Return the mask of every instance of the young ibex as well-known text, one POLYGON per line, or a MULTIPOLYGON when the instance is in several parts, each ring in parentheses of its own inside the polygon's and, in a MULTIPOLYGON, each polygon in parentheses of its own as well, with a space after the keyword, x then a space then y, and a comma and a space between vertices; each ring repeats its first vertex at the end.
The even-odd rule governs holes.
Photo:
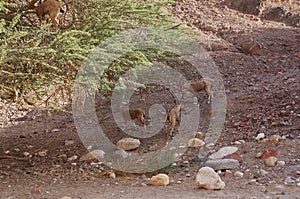
POLYGON ((211 96, 212 96, 210 88, 211 88, 211 87, 210 83, 206 80, 203 79, 201 80, 189 83, 185 83, 183 86, 184 88, 189 90, 193 92, 198 92, 205 91, 208 97, 208 103, 212 102, 211 101, 211 96))
POLYGON ((62 7, 62 2, 58 0, 46 0, 43 2, 40 0, 39 4, 36 8, 36 12, 39 19, 40 24, 42 24, 42 20, 44 20, 45 16, 48 15, 51 19, 52 23, 56 26, 56 29, 59 25, 59 21, 58 18, 59 12, 64 13, 64 11, 62 7))
POLYGON ((129 109, 129 113, 130 119, 128 116, 124 111, 122 114, 122 115, 125 121, 125 126, 127 123, 127 121, 131 120, 131 119, 135 121, 136 120, 146 128, 145 118, 145 114, 144 110, 143 110, 139 108, 135 109, 129 109))
POLYGON ((170 123, 170 127, 169 132, 171 138, 173 138, 174 134, 174 128, 176 124, 176 120, 177 122, 180 118, 181 104, 177 104, 169 111, 171 112, 167 113, 165 121, 165 133, 167 133, 168 124, 170 123))

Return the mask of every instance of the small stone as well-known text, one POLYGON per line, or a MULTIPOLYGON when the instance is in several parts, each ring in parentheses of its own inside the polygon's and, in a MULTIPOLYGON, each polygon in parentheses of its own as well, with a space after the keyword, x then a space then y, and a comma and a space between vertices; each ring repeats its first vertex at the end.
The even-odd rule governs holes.
POLYGON ((277 161, 277 165, 282 166, 284 166, 286 164, 285 161, 277 161))
POLYGON ((234 171, 234 176, 237 177, 242 178, 244 174, 244 173, 240 171, 236 171, 235 173, 234 171))
POLYGON ((194 136, 195 138, 202 139, 204 137, 204 133, 203 133, 199 131, 200 132, 196 132, 194 136))
POLYGON ((165 174, 159 174, 155 176, 152 176, 150 180, 150 184, 157 186, 167 186, 169 183, 169 176, 165 174))
POLYGON ((202 167, 198 172, 196 176, 196 184, 198 188, 203 188, 209 190, 221 190, 225 188, 225 184, 217 173, 212 168, 208 167, 202 167))
POLYGON ((65 146, 73 145, 75 142, 74 140, 65 140, 65 146))
POLYGON ((209 160, 210 159, 204 156, 198 155, 192 160, 195 162, 202 163, 200 162, 205 162, 209 160))
POLYGON ((124 138, 120 140, 117 143, 118 148, 126 150, 132 150, 138 148, 140 145, 140 140, 132 138, 124 138))
POLYGON ((286 184, 295 183, 296 181, 296 179, 292 177, 289 176, 284 179, 284 184, 286 184))
POLYGON ((220 159, 225 157, 226 156, 234 153, 237 152, 238 148, 236 147, 230 146, 226 146, 228 147, 223 147, 219 149, 216 153, 211 154, 208 158, 213 159, 220 159))
POLYGON ((245 140, 238 140, 241 144, 245 144, 246 143, 245 140))
POLYGON ((239 141, 236 141, 232 143, 235 145, 239 145, 243 144, 239 141))
POLYGON ((276 145, 279 141, 281 139, 280 135, 272 135, 269 139, 270 143, 274 145, 276 145))
POLYGON ((185 164, 189 164, 189 162, 190 161, 186 160, 181 163, 185 164))
POLYGON ((105 152, 101 150, 96 150, 92 151, 86 154, 81 157, 80 156, 80 161, 87 161, 95 159, 103 159, 105 154, 105 152))
POLYGON ((273 156, 270 157, 266 159, 265 160, 265 165, 269 167, 274 167, 277 161, 277 158, 273 156))
POLYGON ((258 173, 262 176, 264 176, 268 175, 268 172, 267 171, 263 169, 259 169, 258 173))
POLYGON ((299 187, 300 187, 300 183, 299 181, 296 185, 299 187))
POLYGON ((74 155, 70 157, 69 156, 68 161, 73 161, 77 159, 79 157, 76 155, 74 155))
POLYGON ((260 140, 264 139, 265 138, 265 134, 263 133, 259 133, 255 138, 255 140, 259 141, 260 140))
POLYGON ((45 157, 47 154, 48 150, 44 150, 39 152, 38 151, 38 155, 41 157, 45 157))
POLYGON ((58 129, 52 129, 51 132, 58 132, 60 130, 58 129))
POLYGON ((116 174, 112 171, 110 173, 109 171, 109 176, 110 178, 115 179, 116 178, 116 174))
POLYGON ((188 141, 188 146, 194 148, 198 147, 202 147, 205 143, 205 142, 197 138, 193 138, 188 141))
POLYGON ((29 152, 25 152, 22 154, 26 157, 30 156, 30 153, 29 152))
POLYGON ((207 166, 213 168, 214 170, 218 170, 233 169, 237 168, 240 164, 237 160, 233 159, 219 159, 215 160, 207 160, 209 161, 205 162, 205 166, 207 166))
POLYGON ((262 152, 258 152, 255 157, 257 158, 261 158, 261 157, 263 153, 262 152))

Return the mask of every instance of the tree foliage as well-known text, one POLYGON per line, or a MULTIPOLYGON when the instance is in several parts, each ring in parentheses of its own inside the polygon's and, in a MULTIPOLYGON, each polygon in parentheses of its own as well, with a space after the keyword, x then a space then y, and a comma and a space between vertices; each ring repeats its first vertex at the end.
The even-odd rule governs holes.
MULTIPOLYGON (((170 25, 168 18, 160 9, 170 3, 157 0, 101 0, 70 1, 65 4, 66 10, 65 14, 61 18, 61 27, 59 31, 55 31, 51 28, 51 24, 39 26, 36 17, 33 4, 36 0, 27 3, 21 0, 11 3, 8 1, 0 1, 0 47, 1 51, 0 64, 0 98, 10 99, 21 104, 27 104, 35 106, 53 108, 63 104, 70 96, 75 77, 82 62, 86 58, 90 51, 105 39, 121 31, 131 28, 147 25, 155 26, 170 25)), ((113 63, 111 68, 106 73, 106 79, 101 80, 102 88, 111 89, 113 82, 118 76, 138 62, 145 62, 149 61, 145 52, 135 52, 113 63)), ((153 58, 153 53, 150 53, 153 58)))

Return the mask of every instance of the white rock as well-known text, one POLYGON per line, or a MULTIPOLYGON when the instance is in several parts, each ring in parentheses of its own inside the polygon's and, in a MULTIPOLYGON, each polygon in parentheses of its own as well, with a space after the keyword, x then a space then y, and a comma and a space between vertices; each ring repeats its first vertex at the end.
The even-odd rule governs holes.
POLYGON ((39 152, 38 151, 38 155, 41 157, 45 157, 47 154, 48 150, 44 150, 39 152))
POLYGON ((169 179, 168 175, 164 174, 159 174, 155 176, 152 176, 150 180, 150 184, 157 186, 167 186, 169 183, 169 179))
POLYGON ((285 161, 277 161, 277 165, 282 166, 284 166, 286 164, 285 161))
POLYGON ((80 161, 86 161, 95 159, 99 159, 97 160, 104 158, 105 152, 101 150, 96 150, 92 151, 84 155, 80 158, 80 161))
POLYGON ((24 152, 23 155, 27 157, 31 155, 30 154, 29 152, 24 152))
POLYGON ((109 173, 109 177, 115 179, 116 178, 116 174, 112 171, 110 172, 109 173))
POLYGON ((279 135, 274 135, 270 136, 269 140, 271 144, 277 144, 281 138, 281 136, 279 135))
POLYGON ((200 147, 204 145, 205 143, 205 142, 197 138, 193 138, 188 141, 188 146, 191 147, 195 147, 193 148, 197 147, 200 147))
POLYGON ((274 167, 277 161, 277 158, 273 156, 270 157, 266 159, 265 160, 265 165, 269 167, 274 167))
POLYGON ((299 188, 300 186, 300 182, 296 184, 299 188))
POLYGON ((260 133, 256 136, 255 140, 258 140, 256 141, 261 140, 265 138, 265 134, 264 133, 260 133))
POLYGON ((242 178, 244 174, 244 173, 240 171, 236 171, 235 173, 234 171, 234 176, 237 177, 242 178))
POLYGON ((267 171, 263 169, 259 169, 258 173, 262 176, 264 176, 268 175, 268 172, 267 171))
POLYGON ((260 158, 261 157, 263 153, 262 152, 258 152, 255 157, 258 158, 260 158))
POLYGON ((200 139, 204 137, 204 133, 203 133, 199 131, 198 133, 197 131, 194 135, 195 138, 199 138, 200 139))
POLYGON ((213 168, 215 170, 220 170, 233 169, 237 168, 240 164, 237 160, 233 159, 218 159, 216 160, 209 160, 205 162, 205 166, 207 166, 213 168))
POLYGON ((213 159, 220 159, 228 155, 235 153, 238 149, 237 147, 229 146, 225 147, 223 147, 219 149, 216 153, 211 154, 208 158, 213 159))
POLYGON ((138 148, 140 145, 140 140, 132 138, 124 138, 120 140, 117 143, 118 148, 126 150, 132 150, 138 148))
POLYGON ((202 188, 210 190, 220 190, 225 188, 225 184, 217 173, 212 168, 208 167, 202 167, 198 172, 196 176, 196 184, 198 188, 202 188))
POLYGON ((69 156, 68 161, 73 161, 77 159, 79 157, 76 155, 74 155, 70 157, 69 156))

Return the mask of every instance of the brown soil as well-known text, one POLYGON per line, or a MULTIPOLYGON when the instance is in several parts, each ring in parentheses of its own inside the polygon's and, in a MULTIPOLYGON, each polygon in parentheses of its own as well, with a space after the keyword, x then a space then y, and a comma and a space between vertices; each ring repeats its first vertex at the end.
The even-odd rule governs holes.
MULTIPOLYGON (((245 144, 239 145, 239 154, 242 158, 241 166, 237 170, 244 172, 244 177, 240 179, 232 176, 227 177, 221 176, 227 185, 223 191, 210 191, 196 189, 194 177, 201 164, 192 160, 197 153, 198 149, 188 149, 175 166, 170 166, 159 171, 143 174, 127 174, 115 171, 117 178, 109 178, 110 169, 96 160, 83 162, 78 159, 71 161, 67 159, 73 156, 80 157, 88 152, 81 142, 76 130, 71 113, 55 112, 50 114, 42 111, 36 110, 29 112, 12 109, 6 105, 1 103, 3 116, 1 120, 0 136, 1 140, 0 161, 0 198, 59 198, 65 196, 77 198, 213 198, 299 198, 300 192, 295 183, 289 186, 283 184, 283 180, 287 175, 283 170, 288 166, 300 164, 300 138, 299 134, 300 124, 300 29, 287 26, 281 23, 262 20, 255 16, 244 14, 228 8, 218 0, 192 1, 179 2, 170 9, 177 19, 183 21, 190 30, 198 33, 195 37, 209 53, 222 74, 227 97, 227 115, 224 129, 216 145, 216 149, 222 146, 231 145, 236 140, 246 140, 245 144), (278 159, 286 162, 285 166, 266 167, 263 160, 255 157, 258 152, 262 152, 269 149, 279 150, 278 159), (159 172, 167 173, 171 179, 171 184, 166 187, 155 187, 147 184, 147 178, 159 172), (258 142, 253 138, 262 131, 267 137, 276 134, 286 138, 273 145, 268 142, 258 142), (264 169, 270 173, 265 176, 257 175, 258 169, 264 169), (67 146, 66 141, 71 141, 75 142, 67 146), (25 151, 33 156, 26 157, 25 151), (44 151, 46 155, 38 155, 44 151), (284 188, 277 188, 281 184, 284 188), (9 120, 6 124, 5 119, 9 120)), ((131 98, 134 105, 145 109, 149 120, 148 108, 154 103, 163 104, 169 111, 176 101, 168 90, 158 86, 150 90, 144 91, 142 97, 145 101, 141 102, 139 92, 131 98)), ((126 135, 114 124, 109 106, 109 101, 100 96, 97 105, 97 113, 100 124, 111 141, 115 143, 126 135)), ((141 147, 132 153, 145 153, 156 150, 166 145, 170 140, 162 132, 148 139, 141 139, 141 147)), ((199 130, 206 132, 210 110, 210 106, 206 102, 206 95, 202 93, 199 97, 201 113, 199 130)), ((299 13, 300 7, 298 0, 293 0, 286 8, 295 13, 299 13)), ((193 74, 193 70, 186 66, 178 65, 178 70, 184 70, 188 73, 193 74)), ((267 1, 269 6, 278 5, 285 5, 283 1, 267 1)), ((196 75, 189 79, 197 79, 196 75)))

